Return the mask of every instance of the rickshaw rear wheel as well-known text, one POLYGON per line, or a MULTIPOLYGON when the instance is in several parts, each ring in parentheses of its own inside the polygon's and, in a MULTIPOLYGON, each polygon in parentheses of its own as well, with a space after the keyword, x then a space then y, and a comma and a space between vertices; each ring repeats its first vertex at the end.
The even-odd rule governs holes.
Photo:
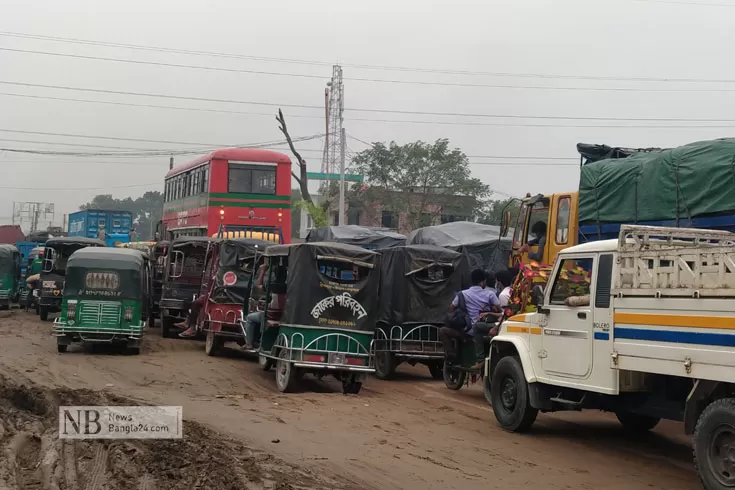
POLYGON ((440 362, 434 362, 427 364, 432 378, 436 380, 443 379, 443 362, 439 361, 440 362))
POLYGON ((140 347, 128 347, 126 351, 127 354, 132 355, 139 355, 140 353, 140 347))
POLYGON ((284 348, 279 354, 279 358, 276 362, 276 381, 277 387, 280 392, 287 393, 293 391, 298 380, 296 373, 297 369, 288 359, 288 351, 284 348))
POLYGON ((217 356, 224 343, 214 332, 210 331, 206 333, 205 347, 205 351, 206 355, 211 356, 217 356))
POLYGON ((443 378, 446 386, 450 389, 454 390, 458 390, 465 384, 466 376, 466 372, 458 369, 454 369, 450 364, 444 363, 443 368, 443 378))
POLYGON ((174 319, 170 317, 166 316, 164 316, 161 320, 161 334, 162 338, 166 338, 169 337, 171 327, 172 327, 174 323, 174 319))
POLYGON ((64 344, 57 344, 57 350, 59 353, 63 353, 67 352, 68 345, 64 344))
POLYGON ((147 324, 148 328, 154 328, 155 326, 155 317, 151 314, 150 314, 147 320, 147 324))
POLYGON ((357 395, 360 391, 362 386, 362 382, 356 380, 356 378, 354 375, 342 380, 342 390, 343 394, 353 394, 357 395))
POLYGON ((42 306, 40 307, 39 308, 39 312, 40 320, 43 321, 47 321, 49 312, 48 309, 42 306))
POLYGON ((268 371, 273 367, 273 363, 272 359, 268 358, 260 353, 258 360, 260 366, 262 370, 267 372, 268 371))
POLYGON ((394 376, 397 365, 397 361, 395 356, 393 353, 384 351, 375 353, 375 375, 378 379, 387 380, 394 376))

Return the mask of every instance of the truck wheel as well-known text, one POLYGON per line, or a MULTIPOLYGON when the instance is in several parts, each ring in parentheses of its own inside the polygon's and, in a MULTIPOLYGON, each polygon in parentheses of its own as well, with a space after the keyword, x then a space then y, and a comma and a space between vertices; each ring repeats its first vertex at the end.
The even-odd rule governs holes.
POLYGON ((42 306, 40 307, 39 308, 39 312, 40 320, 43 321, 47 321, 48 319, 49 312, 47 308, 42 306))
POLYGON ((523 432, 529 430, 535 421, 538 413, 537 409, 531 407, 528 386, 519 358, 508 356, 500 360, 495 369, 490 387, 491 395, 491 404, 497 420, 503 429, 513 432, 523 432))
POLYGON ((722 490, 735 487, 735 462, 732 458, 732 447, 735 447, 735 398, 725 398, 714 401, 707 406, 698 418, 693 438, 694 465, 704 488, 715 490, 722 490))
POLYGON ((375 375, 378 379, 385 380, 392 378, 395 373, 396 365, 396 360, 395 355, 390 352, 379 352, 375 354, 375 375))
POLYGON ((653 417, 622 411, 620 412, 616 412, 616 416, 623 427, 628 431, 636 434, 652 430, 659 422, 660 418, 653 417))
POLYGON ((445 384, 449 389, 454 390, 458 390, 464 385, 466 378, 466 372, 458 369, 454 369, 450 364, 444 362, 443 371, 443 377, 445 384))

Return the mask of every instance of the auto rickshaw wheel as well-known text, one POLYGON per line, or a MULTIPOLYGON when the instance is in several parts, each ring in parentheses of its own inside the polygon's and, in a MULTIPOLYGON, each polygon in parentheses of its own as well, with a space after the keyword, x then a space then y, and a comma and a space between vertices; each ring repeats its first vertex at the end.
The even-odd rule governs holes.
POLYGON ((132 355, 139 355, 140 353, 140 347, 128 347, 127 350, 127 354, 132 355))
POLYGON ((47 321, 48 319, 49 312, 48 309, 42 306, 39 307, 39 312, 40 320, 43 321, 47 321))
POLYGON ((150 328, 155 328, 155 317, 151 314, 149 314, 149 316, 147 320, 147 327, 150 328))
POLYGON ((205 346, 205 351, 206 355, 211 356, 217 356, 224 343, 222 338, 218 337, 214 332, 208 331, 206 335, 205 346))
POLYGON ((396 358, 393 353, 385 351, 375 352, 375 375, 378 379, 387 380, 394 376, 397 365, 396 358))
POLYGON ((174 323, 174 319, 168 316, 164 316, 161 320, 161 334, 162 338, 168 338, 170 335, 170 330, 174 323))
POLYGON ((358 381, 357 380, 355 375, 353 375, 348 378, 342 380, 342 390, 343 394, 353 394, 357 395, 360 391, 362 386, 362 382, 358 381))
POLYGON ((258 361, 259 361, 259 365, 263 371, 267 372, 268 371, 273 367, 273 360, 261 354, 259 354, 258 361))
POLYGON ((57 350, 59 353, 63 353, 67 352, 68 345, 64 344, 57 344, 57 350))
POLYGON ((276 362, 276 381, 277 387, 281 392, 286 393, 293 391, 297 381, 296 370, 292 362, 288 358, 288 349, 283 349, 279 354, 279 358, 276 362))
POLYGON ((432 378, 436 380, 443 379, 443 361, 437 362, 432 362, 428 364, 428 367, 432 378))
POLYGON ((443 369, 443 378, 446 386, 450 389, 455 390, 459 390, 465 383, 467 373, 464 371, 458 369, 454 369, 450 364, 444 362, 443 369))

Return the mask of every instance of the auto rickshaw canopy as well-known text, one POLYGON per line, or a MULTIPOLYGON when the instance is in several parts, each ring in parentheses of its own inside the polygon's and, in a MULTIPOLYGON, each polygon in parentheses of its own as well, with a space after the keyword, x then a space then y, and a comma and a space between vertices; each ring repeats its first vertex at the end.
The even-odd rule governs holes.
POLYGON ((140 251, 121 248, 95 248, 89 247, 78 250, 72 254, 67 263, 67 272, 64 293, 64 297, 88 297, 98 299, 141 299, 143 294, 141 276, 146 260, 144 254, 140 251))

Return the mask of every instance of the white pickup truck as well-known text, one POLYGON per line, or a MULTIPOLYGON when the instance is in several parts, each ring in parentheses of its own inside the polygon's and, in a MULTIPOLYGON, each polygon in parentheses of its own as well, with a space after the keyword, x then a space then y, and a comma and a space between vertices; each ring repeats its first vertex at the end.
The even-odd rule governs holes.
POLYGON ((538 412, 591 409, 614 412, 624 427, 632 431, 648 431, 662 419, 683 421, 686 434, 693 434, 694 464, 704 488, 708 490, 735 488, 735 234, 721 231, 635 226, 624 226, 618 240, 598 241, 568 248, 559 254, 544 292, 539 288, 533 292, 538 312, 515 315, 504 322, 485 363, 486 395, 501 426, 510 432, 530 430, 538 412), (573 284, 567 271, 584 269, 583 281, 573 284))

